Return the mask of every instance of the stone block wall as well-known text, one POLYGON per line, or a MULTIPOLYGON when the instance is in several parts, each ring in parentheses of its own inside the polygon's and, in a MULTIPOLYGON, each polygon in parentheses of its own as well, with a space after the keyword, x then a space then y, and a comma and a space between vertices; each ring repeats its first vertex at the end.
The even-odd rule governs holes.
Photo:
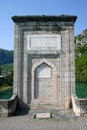
POLYGON ((13 88, 14 94, 18 95, 19 101, 19 107, 29 106, 31 109, 40 106, 44 107, 44 105, 47 109, 47 106, 51 108, 53 107, 59 109, 70 108, 71 100, 71 95, 75 93, 75 62, 74 41, 74 23, 76 19, 76 16, 65 16, 60 15, 62 16, 16 16, 12 17, 13 20, 15 24, 15 39, 14 58, 14 90, 13 88), (43 64, 45 64, 51 68, 51 77, 49 77, 49 79, 44 78, 39 79, 39 77, 36 81, 35 77, 37 68, 41 66, 43 64), (36 90, 36 94, 41 95, 43 95, 37 98, 34 97, 35 93, 35 88, 36 90), (39 88, 40 89, 36 89, 35 84, 37 87, 37 83, 39 88), (23 106, 23 102, 25 105, 23 106), (51 83, 51 88, 50 86, 51 83))

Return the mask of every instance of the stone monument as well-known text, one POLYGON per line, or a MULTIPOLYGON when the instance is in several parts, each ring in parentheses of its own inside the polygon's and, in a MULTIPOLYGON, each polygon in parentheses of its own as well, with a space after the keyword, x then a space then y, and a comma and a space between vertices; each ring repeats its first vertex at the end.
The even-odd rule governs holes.
POLYGON ((13 92, 18 98, 18 103, 20 108, 24 107, 28 107, 31 109, 36 109, 41 108, 48 109, 46 108, 57 109, 65 109, 70 108, 72 102, 71 100, 71 96, 76 93, 75 92, 75 60, 74 39, 74 24, 76 20, 77 17, 75 16, 62 15, 58 16, 47 16, 44 15, 40 16, 13 16, 12 18, 15 24, 15 35, 14 39, 15 44, 14 51, 14 81, 13 92))

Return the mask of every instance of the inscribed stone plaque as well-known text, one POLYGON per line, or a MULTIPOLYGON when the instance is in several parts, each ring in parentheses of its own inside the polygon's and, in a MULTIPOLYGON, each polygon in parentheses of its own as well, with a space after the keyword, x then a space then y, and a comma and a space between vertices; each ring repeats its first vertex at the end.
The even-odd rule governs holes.
POLYGON ((36 118, 40 119, 43 118, 43 119, 47 118, 51 118, 50 113, 37 113, 36 116, 36 118))
POLYGON ((61 50, 61 35, 57 34, 59 35, 29 35, 27 36, 28 48, 30 50, 61 50))

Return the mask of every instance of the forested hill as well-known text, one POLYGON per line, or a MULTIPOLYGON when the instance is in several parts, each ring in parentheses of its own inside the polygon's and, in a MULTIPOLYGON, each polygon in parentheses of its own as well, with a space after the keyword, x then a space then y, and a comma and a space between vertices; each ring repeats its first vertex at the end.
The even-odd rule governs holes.
POLYGON ((80 81, 87 82, 87 29, 85 30, 80 34, 75 37, 75 41, 76 51, 75 55, 76 53, 76 63, 75 61, 76 65, 76 79, 80 81))
POLYGON ((6 64, 13 63, 13 51, 9 51, 4 49, 0 49, 0 65, 6 64))

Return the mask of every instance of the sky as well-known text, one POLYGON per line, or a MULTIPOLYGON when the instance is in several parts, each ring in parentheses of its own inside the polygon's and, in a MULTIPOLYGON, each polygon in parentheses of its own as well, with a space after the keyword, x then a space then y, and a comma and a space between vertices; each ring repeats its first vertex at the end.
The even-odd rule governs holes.
POLYGON ((13 50, 14 48, 14 23, 11 18, 13 16, 18 15, 16 16, 25 15, 63 15, 61 14, 68 15, 76 15, 77 17, 77 19, 75 25, 74 34, 75 36, 81 33, 86 29, 87 29, 87 0, 0 0, 0 48, 9 50, 13 50))

